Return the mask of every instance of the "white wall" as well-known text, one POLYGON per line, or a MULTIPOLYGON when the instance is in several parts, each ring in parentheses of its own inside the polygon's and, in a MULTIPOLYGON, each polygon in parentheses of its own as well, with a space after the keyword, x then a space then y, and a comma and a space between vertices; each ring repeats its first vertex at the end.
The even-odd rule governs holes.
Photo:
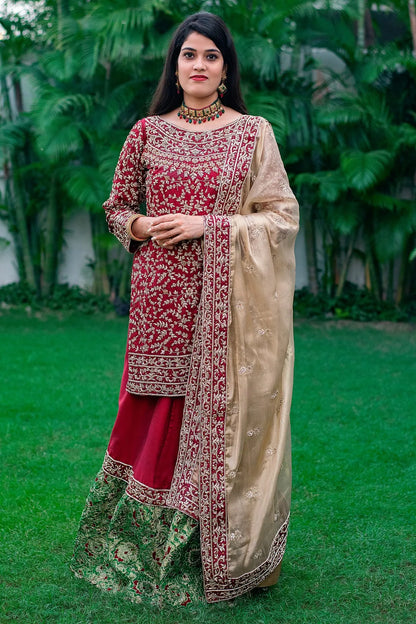
POLYGON ((14 246, 7 228, 5 224, 0 219, 0 239, 5 239, 10 242, 7 246, 0 241, 0 286, 6 285, 6 284, 18 281, 18 273, 15 258, 14 246))
MULTIPOLYGON (((58 276, 58 282, 73 285, 78 285, 87 290, 92 284, 93 274, 87 264, 94 258, 94 254, 91 239, 91 231, 88 215, 83 213, 77 213, 67 218, 64 223, 65 244, 61 254, 61 261, 58 276)), ((13 242, 5 224, 0 221, 0 237, 8 240, 10 244, 5 246, 0 243, 0 287, 19 280, 15 257, 13 242)))
POLYGON ((65 244, 62 253, 60 266, 58 274, 58 281, 61 283, 67 283, 71 285, 78 285, 88 290, 92 284, 93 278, 93 274, 92 270, 88 265, 94 258, 94 252, 92 247, 90 222, 88 214, 84 213, 76 213, 67 218, 64 224, 64 236, 65 244))
POLYGON ((305 238, 301 225, 296 241, 295 246, 296 268, 296 289, 300 289, 304 287, 308 286, 307 257, 306 256, 305 238))

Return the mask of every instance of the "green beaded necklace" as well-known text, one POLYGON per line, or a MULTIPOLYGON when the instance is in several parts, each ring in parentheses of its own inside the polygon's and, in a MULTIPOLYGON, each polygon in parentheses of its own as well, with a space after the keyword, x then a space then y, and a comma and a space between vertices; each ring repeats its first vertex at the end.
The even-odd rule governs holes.
POLYGON ((221 116, 225 111, 219 98, 217 98, 210 106, 199 109, 188 108, 183 102, 177 114, 179 118, 184 120, 189 123, 198 124, 204 123, 207 121, 212 121, 221 116))

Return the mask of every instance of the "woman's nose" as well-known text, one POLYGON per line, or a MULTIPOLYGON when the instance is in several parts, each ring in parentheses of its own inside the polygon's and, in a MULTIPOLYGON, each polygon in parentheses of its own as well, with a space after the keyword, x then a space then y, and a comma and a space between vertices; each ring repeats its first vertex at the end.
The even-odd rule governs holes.
POLYGON ((205 69, 205 63, 203 58, 196 58, 194 64, 194 69, 197 70, 201 70, 205 69))

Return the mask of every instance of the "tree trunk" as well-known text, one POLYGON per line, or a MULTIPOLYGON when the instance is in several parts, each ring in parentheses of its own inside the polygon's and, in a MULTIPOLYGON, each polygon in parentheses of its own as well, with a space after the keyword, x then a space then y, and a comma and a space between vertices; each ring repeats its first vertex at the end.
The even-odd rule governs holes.
POLYGON ((8 210, 14 212, 14 218, 17 230, 15 237, 17 243, 20 249, 20 255, 22 262, 20 273, 22 277, 32 289, 38 290, 38 286, 31 248, 25 205, 25 200, 23 188, 23 184, 18 173, 18 165, 14 157, 10 157, 11 168, 7 182, 10 200, 8 203, 8 210))
POLYGON ((378 301, 382 301, 383 297, 383 290, 381 276, 381 272, 379 262, 373 250, 371 248, 367 253, 369 270, 371 283, 371 291, 378 301))
POLYGON ((308 214, 304 222, 305 243, 307 263, 308 279, 309 290, 312 294, 317 295, 319 291, 319 285, 317 265, 316 242, 315 224, 311 214, 311 210, 309 208, 308 214))
POLYGON ((413 56, 415 56, 416 58, 416 17, 415 0, 409 0, 408 3, 409 14, 410 22, 410 26, 412 35, 413 47, 413 56))
POLYGON ((370 47, 374 46, 375 42, 375 34, 373 25, 372 20, 371 10, 366 8, 365 13, 365 46, 370 47))
POLYGON ((394 284, 395 266, 395 262, 392 258, 388 263, 387 274, 386 295, 385 297, 387 302, 394 302, 394 284))
POLYGON ((19 114, 23 112, 24 109, 23 104, 23 96, 21 84, 19 80, 15 79, 13 79, 13 87, 14 95, 15 99, 16 109, 19 114))
POLYGON ((58 257, 62 239, 62 212, 57 195, 57 186, 56 175, 52 173, 50 185, 49 200, 46 207, 46 223, 44 255, 44 263, 42 285, 42 295, 51 295, 57 282, 58 264, 58 257))
POLYGON ((69 0, 57 0, 56 9, 57 7, 57 13, 58 35, 58 47, 60 48, 62 45, 62 26, 63 18, 69 15, 70 9, 69 4, 70 4, 69 0))
MULTIPOLYGON (((10 214, 10 220, 14 225, 16 229, 14 236, 15 243, 18 249, 17 257, 19 265, 19 273, 22 279, 32 288, 37 291, 38 287, 30 242, 30 237, 26 211, 26 199, 24 191, 24 184, 20 177, 18 159, 13 153, 9 152, 4 169, 7 195, 9 199, 6 203, 7 209, 10 214)), ((3 74, 0 79, 0 92, 2 96, 2 101, 4 118, 9 121, 13 121, 14 116, 10 98, 9 86, 3 74)), ((21 112, 23 104, 21 93, 22 93, 20 82, 13 80, 13 87, 18 111, 21 112)), ((2 59, 0 53, 0 70, 2 70, 2 59)))
POLYGON ((101 243, 102 235, 108 232, 107 231, 103 224, 104 220, 102 215, 90 212, 90 219, 92 235, 92 239, 95 258, 94 259, 94 284, 96 294, 102 295, 100 294, 110 295, 111 287, 108 272, 107 250, 101 243))
MULTIPOLYGON (((397 288, 395 295, 395 301, 397 305, 401 305, 410 291, 410 279, 412 266, 409 260, 410 254, 415 245, 415 235, 410 235, 403 247, 400 261, 400 265, 397 288)), ((412 263, 416 263, 415 259, 412 263)))
POLYGON ((365 45, 365 24, 366 8, 366 4, 365 0, 358 0, 358 11, 357 34, 357 46, 360 52, 364 51, 365 45))
POLYGON ((347 252, 343 262, 337 287, 335 296, 338 298, 342 295, 346 280, 347 275, 351 260, 354 249, 357 234, 356 232, 351 235, 349 243, 347 252))

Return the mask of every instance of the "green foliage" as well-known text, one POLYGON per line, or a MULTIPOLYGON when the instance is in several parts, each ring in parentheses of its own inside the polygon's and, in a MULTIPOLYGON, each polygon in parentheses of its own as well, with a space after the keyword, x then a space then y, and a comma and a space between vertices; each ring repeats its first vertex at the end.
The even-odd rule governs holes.
POLYGON ((35 22, 26 15, 3 14, 2 21, 7 36, 0 42, 0 89, 5 104, 0 115, 0 157, 9 174, 5 191, 6 220, 15 240, 20 275, 41 295, 51 294, 56 284, 60 250, 64 242, 64 218, 73 210, 89 211, 93 233, 95 292, 115 296, 111 287, 128 268, 128 260, 116 268, 104 224, 98 221, 101 204, 108 196, 117 156, 129 128, 145 114, 162 68, 163 58, 174 28, 186 15, 203 9, 222 15, 234 37, 241 63, 242 87, 250 112, 270 119, 301 208, 301 223, 305 230, 311 289, 326 296, 342 295, 352 257, 361 257, 369 289, 379 301, 401 302, 415 291, 416 271, 408 264, 416 239, 414 150, 416 143, 416 63, 412 51, 406 2, 391 2, 388 15, 369 8, 365 3, 320 3, 304 0, 250 0, 141 0, 133 6, 129 0, 95 0, 91 2, 48 0, 45 4, 29 3, 38 17, 35 22), (20 99, 23 79, 35 96, 25 112, 12 104, 20 99), (380 16, 396 29, 394 40, 389 39, 389 28, 380 26, 380 16), (359 36, 368 36, 363 48, 359 36), (365 20, 368 31, 361 31, 365 20))
POLYGON ((302 318, 326 320, 339 320, 346 319, 364 322, 384 321, 416 323, 416 305, 413 300, 403 303, 400 307, 389 301, 380 301, 372 292, 365 288, 359 288, 355 285, 347 282, 341 295, 332 297, 322 293, 315 295, 305 288, 296 291, 294 299, 294 312, 296 318, 302 318))
POLYGON ((385 179, 387 169, 391 168, 391 154, 386 150, 375 150, 367 153, 359 151, 351 151, 342 153, 340 161, 341 170, 344 174, 350 186, 358 191, 363 191, 371 189, 379 182, 385 179))
POLYGON ((23 282, 9 284, 0 288, 0 305, 7 309, 8 306, 28 308, 32 310, 53 310, 66 311, 71 310, 80 312, 86 314, 92 314, 98 312, 109 312, 121 309, 121 302, 118 300, 116 306, 109 301, 108 297, 101 295, 95 295, 77 286, 70 286, 66 284, 58 284, 51 295, 39 296, 38 292, 23 282))
MULTIPOLYGON (((364 51, 350 46, 356 15, 346 10, 316 13, 309 25, 309 43, 325 47, 332 52, 335 71, 321 63, 322 84, 319 95, 313 103, 310 119, 313 142, 310 148, 313 158, 298 160, 294 181, 305 217, 310 220, 307 241, 308 257, 312 259, 313 291, 329 297, 340 296, 345 286, 352 257, 361 258, 369 290, 380 303, 387 299, 392 307, 411 296, 415 289, 415 272, 408 267, 409 250, 416 235, 416 210, 415 162, 413 156, 415 121, 412 111, 416 102, 416 84, 410 70, 410 38, 404 42, 398 40, 386 46, 376 40, 364 51), (324 257, 320 259, 315 239, 322 237, 324 257), (338 36, 330 39, 331 24, 338 36), (406 91, 408 100, 401 97, 406 91)), ((368 24, 377 21, 377 13, 366 12, 368 24)), ((388 13, 391 23, 402 18, 394 13, 388 13)))

